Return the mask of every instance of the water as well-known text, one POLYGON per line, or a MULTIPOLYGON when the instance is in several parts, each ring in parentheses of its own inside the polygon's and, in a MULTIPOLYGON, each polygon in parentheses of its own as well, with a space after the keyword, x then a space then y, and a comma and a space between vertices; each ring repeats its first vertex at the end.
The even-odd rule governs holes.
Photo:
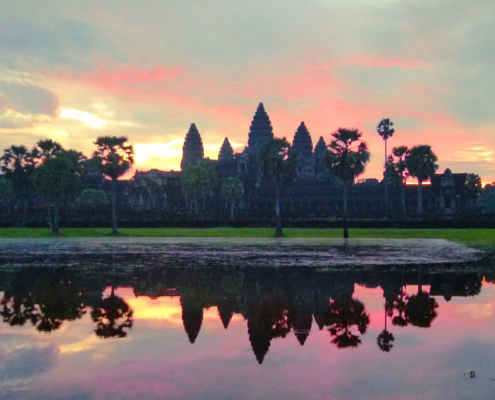
POLYGON ((0 398, 39 399, 164 399, 398 399, 495 399, 495 265, 488 255, 441 241, 352 241, 346 244, 321 240, 274 241, 198 240, 142 240, 4 241, 0 245, 0 398))

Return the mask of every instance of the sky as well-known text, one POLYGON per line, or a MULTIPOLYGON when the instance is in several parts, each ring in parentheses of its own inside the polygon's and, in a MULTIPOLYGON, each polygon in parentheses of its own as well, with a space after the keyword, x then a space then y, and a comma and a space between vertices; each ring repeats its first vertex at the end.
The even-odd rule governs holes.
POLYGON ((381 178, 385 144, 375 131, 381 118, 391 118, 397 129, 388 146, 430 144, 439 159, 439 173, 448 167, 454 172, 471 172, 479 174, 484 182, 495 182, 495 43, 495 0, 437 0, 345 0, 252 0, 248 2, 237 0, 85 0, 0 0, 0 148, 21 144, 31 147, 40 139, 51 138, 91 156, 94 140, 101 135, 127 136, 136 149, 136 169, 179 169, 184 137, 191 123, 196 123, 203 140, 206 156, 216 160, 223 138, 228 137, 237 152, 247 145, 249 126, 258 103, 263 102, 272 122, 275 136, 291 140, 300 122, 305 121, 315 145, 321 135, 328 143, 331 133, 340 127, 359 128, 370 148, 372 158, 364 178, 381 178))

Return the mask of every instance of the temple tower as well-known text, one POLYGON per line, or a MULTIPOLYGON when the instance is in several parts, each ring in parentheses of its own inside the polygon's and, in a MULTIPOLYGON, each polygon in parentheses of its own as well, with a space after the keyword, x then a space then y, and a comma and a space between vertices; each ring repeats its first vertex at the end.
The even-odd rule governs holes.
POLYGON ((259 103, 259 105, 256 111, 251 124, 248 139, 248 146, 250 154, 255 160, 263 144, 269 140, 274 138, 273 129, 269 117, 264 108, 263 103, 259 103))
POLYGON ((325 173, 326 169, 325 170, 324 160, 323 160, 325 152, 327 151, 327 146, 324 140, 323 136, 321 136, 315 147, 314 152, 314 167, 315 175, 318 177, 325 173))
POLYGON ((218 157, 218 161, 221 162, 230 162, 234 160, 234 151, 228 139, 229 138, 225 138, 220 150, 218 157))
POLYGON ((293 145, 293 149, 297 156, 298 166, 297 173, 301 176, 314 176, 313 147, 312 140, 309 132, 303 121, 301 122, 294 136, 293 145))
POLYGON ((187 165, 191 165, 196 163, 204 158, 204 149, 202 140, 196 125, 192 123, 186 136, 183 147, 183 157, 181 163, 181 170, 183 170, 187 165))
POLYGON ((237 176, 237 164, 234 155, 234 151, 228 139, 229 138, 225 138, 219 153, 218 157, 217 170, 219 174, 222 179, 229 176, 237 176))

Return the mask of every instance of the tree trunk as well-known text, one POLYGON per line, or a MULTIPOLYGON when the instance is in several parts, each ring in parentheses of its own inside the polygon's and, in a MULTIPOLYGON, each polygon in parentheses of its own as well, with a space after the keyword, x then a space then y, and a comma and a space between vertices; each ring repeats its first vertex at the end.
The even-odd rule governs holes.
POLYGON ((387 141, 385 138, 385 173, 384 177, 385 189, 385 218, 388 218, 388 182, 387 163, 387 141))
POLYGON ((54 213, 53 224, 52 233, 56 235, 59 235, 60 231, 59 226, 59 201, 57 200, 55 200, 54 205, 54 213))
POLYGON ((418 180, 418 184, 417 201, 417 213, 418 215, 422 215, 423 214, 422 199, 422 181, 418 180))
POLYGON ((234 218, 235 202, 234 202, 230 204, 230 213, 231 221, 235 220, 234 219, 234 218))
POLYGON ((275 230, 275 236, 278 237, 282 237, 283 235, 281 222, 280 207, 280 192, 278 180, 279 179, 275 179, 275 189, 276 193, 275 210, 275 221, 276 225, 275 230))
POLYGON ((421 264, 418 269, 418 293, 422 293, 423 292, 422 287, 422 270, 423 268, 421 264))
POLYGON ((347 207, 348 187, 348 183, 344 181, 343 198, 343 238, 345 239, 349 238, 348 228, 347 223, 347 207))
POLYGON ((21 220, 21 227, 25 227, 26 226, 27 216, 28 207, 28 203, 26 199, 24 199, 23 202, 23 208, 21 220))
POLYGON ((53 229, 53 223, 51 215, 51 206, 49 203, 47 206, 47 225, 48 227, 53 229))
POLYGON ((406 213, 405 193, 404 183, 405 182, 401 182, 401 186, 400 187, 401 192, 402 210, 404 216, 406 213))
POLYGON ((117 222, 116 203, 116 185, 117 179, 112 179, 111 194, 111 198, 112 218, 112 234, 118 234, 117 222))

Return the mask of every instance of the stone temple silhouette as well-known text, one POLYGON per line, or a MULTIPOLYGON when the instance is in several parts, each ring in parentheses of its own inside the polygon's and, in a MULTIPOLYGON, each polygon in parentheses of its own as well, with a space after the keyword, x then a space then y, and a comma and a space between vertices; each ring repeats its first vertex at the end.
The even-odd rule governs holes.
MULTIPOLYGON (((213 220, 226 219, 223 200, 220 194, 222 181, 229 177, 238 177, 244 185, 244 198, 239 205, 239 218, 247 222, 266 221, 273 219, 274 191, 272 182, 259 176, 258 153, 264 143, 275 136, 271 120, 262 102, 258 104, 247 133, 247 146, 240 151, 233 147, 228 137, 224 138, 216 160, 205 159, 205 151, 200 129, 192 122, 185 137, 181 165, 182 172, 190 166, 206 160, 214 165, 218 176, 217 187, 210 189, 209 199, 201 199, 204 210, 200 218, 213 220)), ((298 166, 293 180, 284 186, 281 201, 282 216, 286 220, 324 220, 340 218, 342 213, 342 182, 330 175, 324 165, 324 155, 331 137, 328 131, 325 137, 318 135, 315 147, 309 127, 303 121, 291 132, 277 133, 277 137, 285 137, 290 141, 293 134, 292 146, 297 156, 298 166)), ((137 171, 133 179, 120 182, 118 197, 122 207, 129 206, 133 216, 143 213, 145 220, 193 218, 182 190, 181 171, 152 171, 137 171), (161 213, 166 216, 158 217, 149 213, 161 213)), ((425 213, 451 219, 473 211, 477 202, 470 197, 466 188, 466 173, 453 173, 448 169, 442 174, 436 174, 423 190, 423 202, 425 213)), ((349 219, 381 219, 385 212, 383 197, 384 182, 377 179, 368 179, 355 182, 349 193, 348 204, 349 219)), ((398 182, 389 184, 389 215, 400 217, 404 215, 400 190, 398 182)), ((406 215, 415 215, 417 206, 417 191, 415 185, 405 185, 406 215)))

